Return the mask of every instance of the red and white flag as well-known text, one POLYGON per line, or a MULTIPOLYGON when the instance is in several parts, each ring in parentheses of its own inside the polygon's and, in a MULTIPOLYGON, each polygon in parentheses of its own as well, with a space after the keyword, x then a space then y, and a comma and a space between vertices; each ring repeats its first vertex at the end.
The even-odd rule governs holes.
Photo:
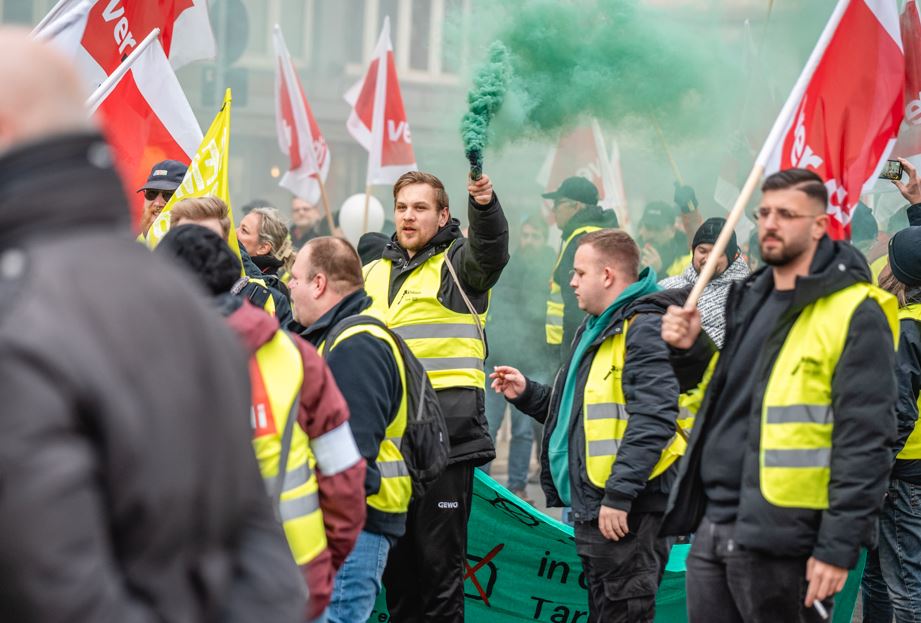
POLYGON ((274 29, 274 40, 276 55, 276 126, 280 148, 289 158, 289 169, 281 179, 279 185, 315 205, 321 198, 320 183, 326 180, 330 165, 330 152, 306 99, 302 86, 294 68, 280 28, 276 25, 274 29))
MULTIPOLYGON (((911 160, 916 167, 921 166, 921 17, 916 0, 908 0, 900 17, 900 28, 905 58, 904 121, 898 140, 893 150, 893 158, 902 157, 911 160)), ((886 182, 882 186, 888 190, 896 188, 890 183, 886 182)))
POLYGON ((829 234, 836 239, 849 239, 851 214, 865 185, 872 186, 894 144, 903 116, 904 58, 896 3, 891 0, 840 0, 772 130, 757 160, 768 174, 791 167, 808 168, 824 178, 829 194, 829 234))
POLYGON ((204 137, 192 110, 159 42, 155 40, 137 59, 128 71, 102 101, 96 112, 106 137, 114 153, 116 165, 122 177, 135 222, 140 218, 144 197, 136 192, 145 182, 153 165, 160 161, 169 159, 189 163, 204 137))
MULTIPOLYGON (((89 91, 94 91, 154 28, 161 28, 160 38, 140 55, 125 75, 107 94, 97 110, 98 117, 115 156, 117 167, 123 179, 135 222, 139 219, 144 198, 136 192, 145 182, 153 164, 169 158, 189 164, 202 139, 202 132, 173 70, 193 60, 214 56, 215 49, 205 0, 96 0, 89 12, 80 45, 76 47, 74 61, 89 91)), ((52 10, 41 26, 41 31, 46 31, 80 5, 83 0, 62 0, 52 10)))
POLYGON ((364 79, 353 86, 345 95, 345 99, 353 107, 347 123, 348 132, 370 153, 367 180, 368 185, 385 185, 394 183, 403 173, 417 169, 410 132, 397 77, 393 51, 390 38, 390 24, 388 16, 384 22, 374 55, 364 79))
POLYGON ((609 156, 598 120, 592 119, 591 123, 580 126, 560 138, 556 146, 550 149, 537 176, 537 182, 549 192, 556 190, 563 180, 571 176, 581 176, 591 181, 598 188, 600 205, 604 208, 615 210, 621 228, 630 231, 630 223, 620 163, 619 147, 616 141, 612 141, 612 148, 609 156))

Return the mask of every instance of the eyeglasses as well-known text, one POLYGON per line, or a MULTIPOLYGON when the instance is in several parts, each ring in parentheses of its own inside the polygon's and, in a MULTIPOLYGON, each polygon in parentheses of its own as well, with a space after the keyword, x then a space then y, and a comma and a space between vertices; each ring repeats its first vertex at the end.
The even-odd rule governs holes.
POLYGON ((805 218, 814 218, 818 215, 806 214, 799 214, 787 208, 780 207, 779 208, 760 207, 753 212, 753 216, 755 220, 766 219, 775 213, 778 219, 778 220, 788 222, 796 219, 805 218))
POLYGON ((558 210, 561 207, 568 204, 575 203, 574 200, 568 199, 559 199, 555 200, 551 208, 551 211, 554 212, 558 210))
POLYGON ((164 200, 168 202, 174 194, 174 191, 159 190, 153 189, 147 189, 142 192, 144 192, 144 196, 147 201, 154 201, 158 195, 162 196, 164 200))

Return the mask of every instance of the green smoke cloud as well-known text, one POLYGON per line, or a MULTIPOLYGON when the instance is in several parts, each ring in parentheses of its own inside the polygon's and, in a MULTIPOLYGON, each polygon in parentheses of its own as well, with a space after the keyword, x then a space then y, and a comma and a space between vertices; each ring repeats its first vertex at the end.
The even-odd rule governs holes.
POLYGON ((490 45, 488 62, 478 70, 474 78, 474 84, 468 95, 469 109, 462 118, 461 129, 466 154, 471 166, 471 174, 474 179, 479 179, 482 169, 482 153, 488 142, 488 128, 493 117, 500 108, 504 100, 511 71, 508 50, 499 40, 490 45))

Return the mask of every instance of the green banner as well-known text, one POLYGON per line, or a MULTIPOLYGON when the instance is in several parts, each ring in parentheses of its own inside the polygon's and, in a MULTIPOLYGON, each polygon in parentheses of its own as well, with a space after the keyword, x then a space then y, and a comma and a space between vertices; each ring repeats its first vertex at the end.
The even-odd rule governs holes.
MULTIPOLYGON (((523 502, 480 470, 475 470, 473 504, 468 529, 468 556, 465 586, 465 620, 478 623, 548 622, 553 623, 588 623, 587 596, 581 562, 576 552, 572 529, 523 502)), ((690 545, 675 545, 672 550, 657 596, 656 623, 683 623, 687 621, 685 603, 685 561, 690 545)), ((859 566, 851 575, 844 590, 836 599, 832 623, 849 623, 859 587, 864 561, 862 556, 859 566)), ((388 623, 390 619, 382 593, 368 623, 388 623)))

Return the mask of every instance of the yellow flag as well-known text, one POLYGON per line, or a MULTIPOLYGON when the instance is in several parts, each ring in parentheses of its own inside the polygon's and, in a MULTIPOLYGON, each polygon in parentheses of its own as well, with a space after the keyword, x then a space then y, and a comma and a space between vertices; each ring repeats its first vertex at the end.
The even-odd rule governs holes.
POLYGON ((231 104, 231 90, 227 88, 222 107, 213 121, 193 159, 181 184, 151 226, 146 237, 147 246, 153 250, 170 229, 170 212, 177 201, 191 197, 216 196, 227 204, 231 223, 228 244, 239 258, 240 254, 230 202, 228 177, 231 104))

